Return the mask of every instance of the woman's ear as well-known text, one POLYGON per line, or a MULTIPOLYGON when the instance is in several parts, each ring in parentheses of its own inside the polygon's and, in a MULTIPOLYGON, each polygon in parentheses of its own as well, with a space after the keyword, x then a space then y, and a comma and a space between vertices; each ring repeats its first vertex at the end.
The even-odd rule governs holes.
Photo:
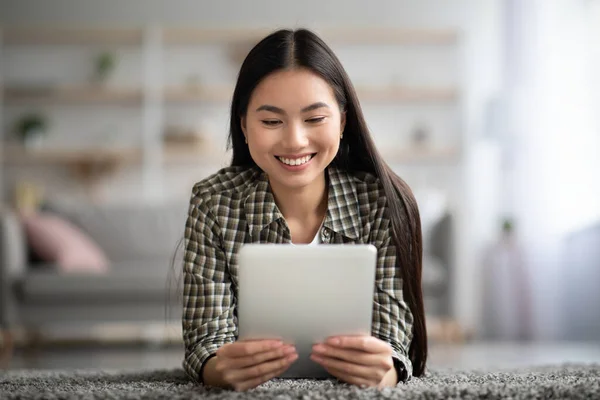
POLYGON ((244 116, 240 117, 240 125, 245 138, 245 142, 247 143, 247 139, 246 124, 246 118, 247 117, 244 116))
POLYGON ((340 127, 341 129, 341 133, 343 133, 345 128, 346 122, 346 111, 343 111, 341 114, 341 123, 340 127))

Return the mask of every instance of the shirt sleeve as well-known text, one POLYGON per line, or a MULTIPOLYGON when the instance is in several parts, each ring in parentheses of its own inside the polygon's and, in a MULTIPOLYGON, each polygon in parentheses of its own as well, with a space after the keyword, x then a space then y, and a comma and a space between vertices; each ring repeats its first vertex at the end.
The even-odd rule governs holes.
POLYGON ((202 383, 201 369, 204 363, 224 344, 235 340, 237 333, 237 324, 235 318, 235 298, 233 294, 224 251, 221 242, 221 232, 216 218, 205 200, 201 200, 197 194, 193 194, 191 200, 185 228, 185 249, 183 267, 184 282, 182 327, 185 350, 183 366, 187 374, 197 382, 202 383))
POLYGON ((413 315, 403 298, 403 282, 399 273, 400 267, 397 263, 396 248, 392 242, 391 227, 388 219, 387 224, 381 220, 381 225, 374 234, 374 243, 377 248, 377 264, 374 301, 372 335, 390 344, 393 350, 393 356, 400 381, 408 381, 412 375, 412 364, 408 356, 408 352, 412 338, 413 315))

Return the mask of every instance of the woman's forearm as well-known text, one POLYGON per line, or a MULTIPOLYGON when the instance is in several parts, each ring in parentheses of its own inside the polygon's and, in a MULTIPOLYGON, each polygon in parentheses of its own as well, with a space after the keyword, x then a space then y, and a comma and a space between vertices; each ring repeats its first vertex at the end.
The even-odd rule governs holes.
POLYGON ((215 369, 215 365, 217 360, 217 356, 214 356, 207 361, 202 371, 202 378, 205 385, 216 387, 225 388, 231 388, 224 380, 221 373, 215 369))
POLYGON ((391 368, 386 374, 383 379, 381 383, 382 388, 383 387, 394 387, 397 385, 398 381, 398 376, 397 372, 395 368, 391 368))

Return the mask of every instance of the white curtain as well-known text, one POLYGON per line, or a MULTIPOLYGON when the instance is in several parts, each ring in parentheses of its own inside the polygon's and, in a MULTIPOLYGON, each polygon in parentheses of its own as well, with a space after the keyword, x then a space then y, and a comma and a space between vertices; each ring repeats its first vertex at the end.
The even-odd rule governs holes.
POLYGON ((595 118, 600 109, 593 87, 600 88, 597 84, 600 71, 594 68, 593 49, 600 45, 600 13, 597 1, 581 0, 536 0, 532 1, 508 0, 507 5, 506 97, 510 106, 510 135, 513 139, 514 161, 507 173, 508 190, 512 193, 511 206, 517 219, 521 241, 525 245, 532 285, 534 337, 538 339, 554 339, 563 337, 564 326, 563 303, 567 295, 577 295, 576 288, 570 288, 568 280, 564 280, 569 264, 563 259, 564 239, 569 233, 600 220, 600 126, 595 118))

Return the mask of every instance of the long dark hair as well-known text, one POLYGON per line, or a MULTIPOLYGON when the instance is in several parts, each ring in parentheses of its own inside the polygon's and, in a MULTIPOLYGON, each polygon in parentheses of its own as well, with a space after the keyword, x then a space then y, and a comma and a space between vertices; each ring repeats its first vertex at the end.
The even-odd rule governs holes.
POLYGON ((343 139, 333 164, 345 170, 371 172, 379 178, 386 196, 392 225, 392 237, 397 250, 398 270, 403 281, 403 294, 413 316, 413 336, 409 351, 414 376, 421 376, 425 371, 427 356, 427 338, 421 282, 422 268, 422 236, 418 206, 410 188, 385 162, 376 148, 364 118, 354 87, 340 62, 331 49, 316 35, 308 30, 279 30, 262 39, 248 54, 241 67, 232 99, 228 148, 233 150, 231 166, 256 166, 247 147, 241 126, 241 117, 245 116, 252 92, 262 79, 275 71, 291 68, 307 68, 322 77, 332 87, 340 109, 346 111, 346 122, 343 139))

